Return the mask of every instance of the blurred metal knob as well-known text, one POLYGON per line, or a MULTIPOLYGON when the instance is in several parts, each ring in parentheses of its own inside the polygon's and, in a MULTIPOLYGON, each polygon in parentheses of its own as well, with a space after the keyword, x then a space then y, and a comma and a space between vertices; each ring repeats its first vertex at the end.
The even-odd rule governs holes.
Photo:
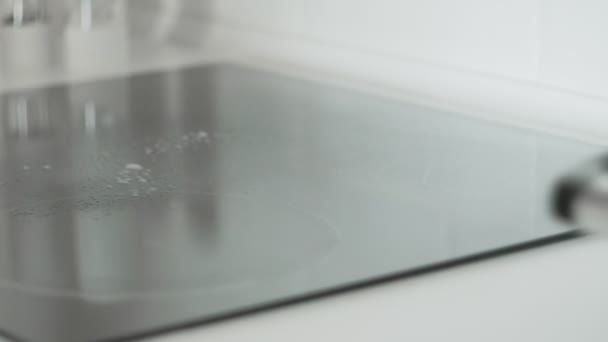
POLYGON ((577 226, 584 229, 595 230, 600 231, 604 230, 608 231, 608 155, 604 155, 583 165, 564 176, 558 183, 555 188, 552 198, 552 205, 555 215, 562 220, 566 222, 577 226))

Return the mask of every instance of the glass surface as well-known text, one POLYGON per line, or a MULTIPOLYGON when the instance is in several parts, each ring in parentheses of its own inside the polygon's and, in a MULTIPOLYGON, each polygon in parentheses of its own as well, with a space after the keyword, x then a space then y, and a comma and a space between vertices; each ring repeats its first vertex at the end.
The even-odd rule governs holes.
POLYGON ((571 230, 552 221, 546 208, 546 193, 556 176, 598 151, 596 147, 356 92, 228 65, 219 65, 1 95, 0 101, 0 328, 9 334, 34 342, 79 342, 120 338, 207 320, 415 270, 519 244, 564 235, 571 230))

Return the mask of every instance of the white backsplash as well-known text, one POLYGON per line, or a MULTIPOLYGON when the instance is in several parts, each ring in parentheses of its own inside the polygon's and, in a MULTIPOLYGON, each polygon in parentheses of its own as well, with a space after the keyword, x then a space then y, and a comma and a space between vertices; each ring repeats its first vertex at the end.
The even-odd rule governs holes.
POLYGON ((608 29, 608 2, 600 0, 368 0, 218 0, 214 8, 216 17, 222 22, 253 30, 291 35, 295 39, 315 40, 322 43, 344 46, 401 58, 535 82, 608 98, 608 48, 604 36, 608 29))
POLYGON ((575 90, 585 94, 596 95, 608 99, 608 46, 606 36, 608 29, 608 2, 604 0, 542 0, 538 19, 541 29, 541 33, 539 41, 541 56, 539 79, 544 82, 558 86, 575 90))
POLYGON ((256 29, 281 33, 341 46, 346 46, 372 52, 420 61, 526 79, 537 77, 538 51, 536 42, 538 38, 536 16, 529 0, 498 1, 494 0, 348 0, 258 0, 252 1, 220 0, 216 8, 218 17, 222 20, 256 29))

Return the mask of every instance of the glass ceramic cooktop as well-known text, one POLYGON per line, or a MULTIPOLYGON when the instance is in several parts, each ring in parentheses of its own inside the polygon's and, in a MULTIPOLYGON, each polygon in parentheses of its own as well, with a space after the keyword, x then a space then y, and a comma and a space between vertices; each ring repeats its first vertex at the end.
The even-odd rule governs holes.
POLYGON ((121 339, 224 317, 396 276, 530 242, 568 236, 572 231, 549 218, 546 195, 554 177, 596 152, 597 148, 549 136, 343 89, 234 66, 218 65, 14 93, 0 96, 0 329, 7 335, 34 342, 83 342, 121 339))

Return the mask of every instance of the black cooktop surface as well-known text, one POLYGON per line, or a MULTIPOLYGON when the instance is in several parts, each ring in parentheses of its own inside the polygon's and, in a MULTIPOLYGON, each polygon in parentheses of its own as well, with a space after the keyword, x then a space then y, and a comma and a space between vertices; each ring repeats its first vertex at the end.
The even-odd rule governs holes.
POLYGON ((343 289, 527 243, 568 236, 573 230, 555 223, 548 215, 546 194, 555 176, 596 152, 597 148, 531 131, 485 122, 456 114, 236 66, 215 65, 0 95, 0 331, 31 342, 76 342, 121 339, 215 319, 343 289))

